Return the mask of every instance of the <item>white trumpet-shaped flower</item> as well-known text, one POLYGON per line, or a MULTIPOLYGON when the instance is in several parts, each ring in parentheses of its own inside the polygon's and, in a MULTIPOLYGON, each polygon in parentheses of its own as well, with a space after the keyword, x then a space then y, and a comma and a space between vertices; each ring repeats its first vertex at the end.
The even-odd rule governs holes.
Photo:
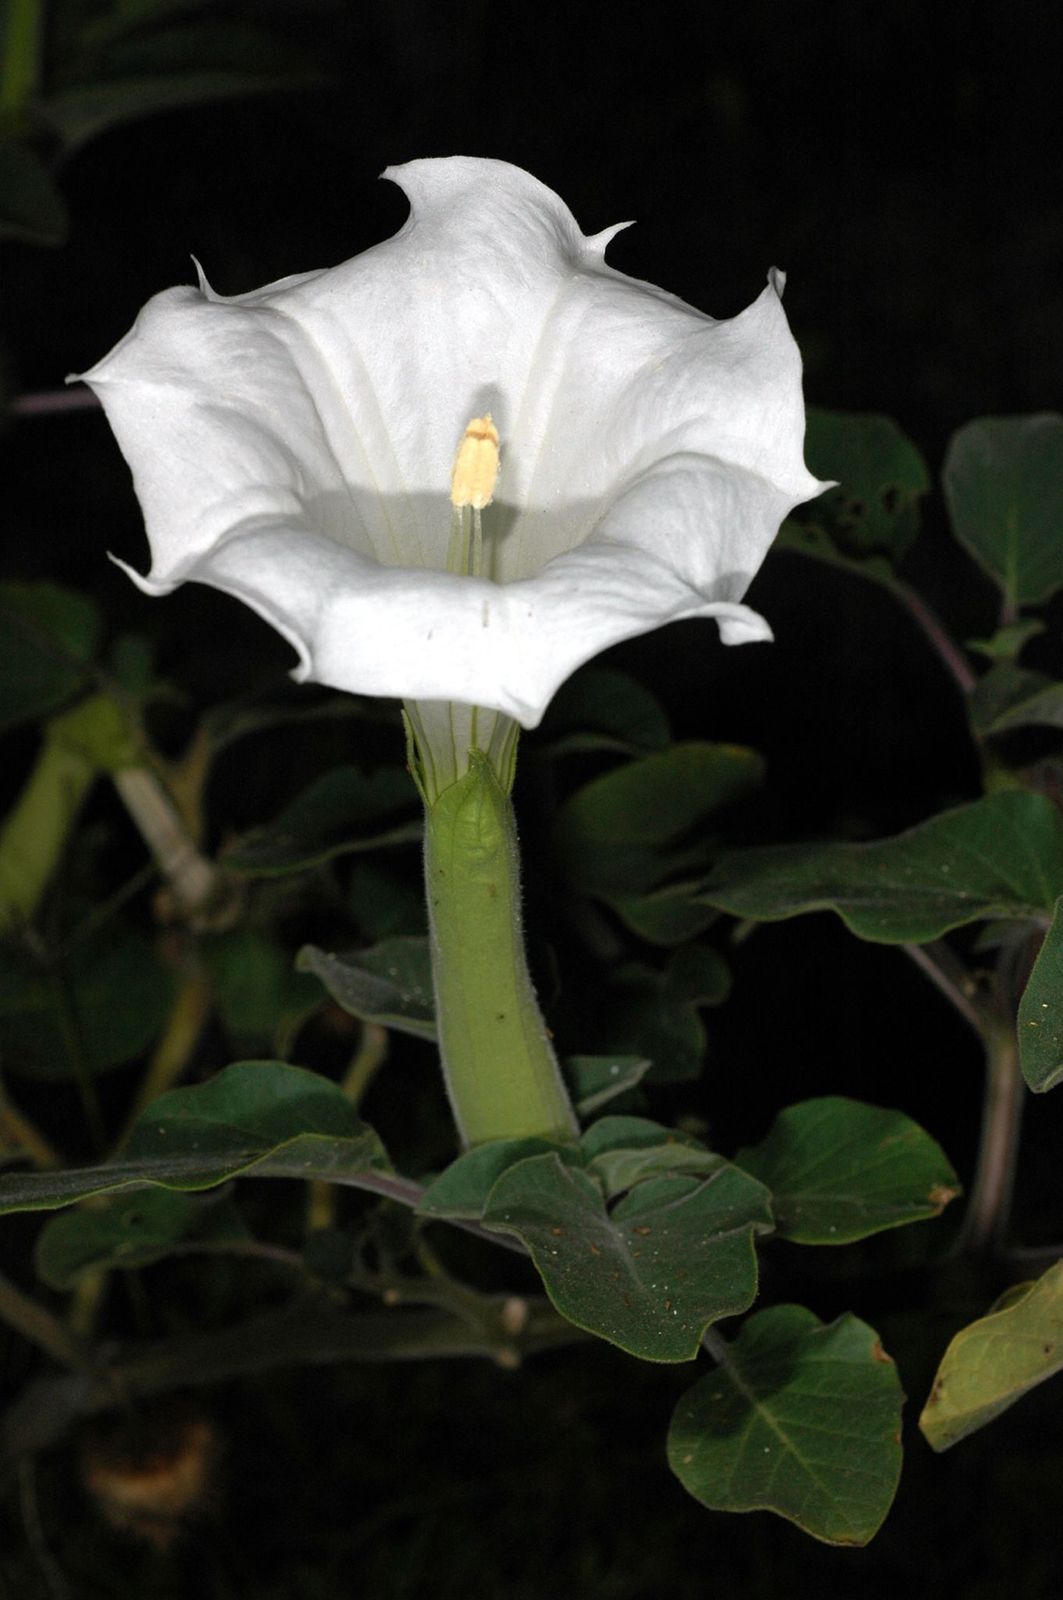
POLYGON ((529 174, 499 161, 457 158, 415 161, 387 172, 410 198, 410 217, 396 236, 336 268, 290 277, 248 294, 220 297, 207 283, 164 291, 145 306, 131 332, 83 378, 97 392, 133 473, 152 551, 151 575, 134 580, 153 596, 195 579, 242 599, 282 633, 299 654, 296 676, 353 692, 490 707, 534 727, 557 687, 577 666, 609 645, 681 617, 715 617, 727 644, 771 637, 765 620, 739 602, 786 513, 823 487, 804 469, 800 359, 780 303, 780 275, 743 314, 721 323, 605 264, 604 249, 617 228, 586 238, 561 200, 529 174), (489 483, 452 500, 461 446, 499 454, 467 461, 489 483))

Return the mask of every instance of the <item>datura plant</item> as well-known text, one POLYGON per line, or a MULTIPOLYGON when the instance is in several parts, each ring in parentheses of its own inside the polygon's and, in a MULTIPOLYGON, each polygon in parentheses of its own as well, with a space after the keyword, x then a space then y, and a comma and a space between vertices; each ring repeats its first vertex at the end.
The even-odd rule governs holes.
MULTIPOLYGON (((0 1127, 15 1169, 0 1175, 0 1210, 54 1212, 36 1238, 36 1274, 67 1309, 0 1277, 0 1317, 67 1372, 33 1378, 0 1432, 0 1460, 31 1461, 82 1423, 82 1482, 104 1515, 163 1545, 177 1533, 114 1398, 159 1411, 175 1476, 205 1496, 222 1444, 195 1390, 275 1365, 482 1356, 509 1370, 544 1349, 594 1337, 650 1363, 712 1362, 705 1376, 677 1373, 667 1462, 689 1494, 714 1510, 771 1510, 829 1544, 866 1544, 887 1514, 901 1470, 903 1389, 882 1335, 852 1311, 827 1321, 789 1296, 802 1271, 813 1302, 832 1306, 886 1259, 956 1325, 919 1423, 939 1451, 991 1420, 1063 1361, 1063 1270, 1049 1251, 1040 1277, 1010 1236, 1022 1097, 1063 1080, 1063 833, 1059 755, 1026 762, 1014 736, 1063 727, 1063 689, 1046 667, 1019 663, 1041 620, 1024 614, 1063 588, 1060 417, 987 419, 960 430, 944 464, 944 500, 955 535, 1001 593, 1000 623, 967 653, 902 573, 931 479, 916 449, 888 419, 810 412, 807 444, 799 355, 783 313, 781 272, 740 316, 720 322, 605 263, 614 228, 586 237, 558 196, 504 162, 453 157, 388 169, 411 203, 401 231, 347 263, 227 297, 200 283, 158 294, 114 350, 85 374, 130 465, 151 549, 148 575, 119 563, 153 597, 192 580, 244 601, 294 648, 301 688, 188 712, 188 746, 159 730, 181 697, 156 677, 145 640, 121 638, 104 654, 93 602, 53 583, 0 586, 2 724, 41 722, 34 764, 0 829, 0 999, 5 1071, 49 1079, 45 1118, 67 1084, 82 1102, 84 1148, 0 1091, 0 1127), (875 584, 903 608, 952 680, 985 790, 890 837, 875 837, 875 809, 844 838, 757 845, 759 755, 733 743, 673 739, 663 705, 599 652, 677 620, 713 619, 725 645, 772 637, 743 597, 776 538, 783 567, 875 584), (898 947, 965 1020, 986 1060, 982 1133, 962 1218, 864 1248, 869 1237, 939 1216, 962 1191, 948 1154, 908 1114, 833 1091, 747 1116, 754 1144, 721 1152, 692 1094, 708 1049, 703 1010, 725 1003, 757 923, 833 911, 857 938, 898 947), (108 1284, 145 1275, 173 1313, 152 1341, 114 1335, 108 1284), (107 884, 106 807, 81 815, 100 779, 151 855, 131 884, 107 884), (527 955, 512 791, 523 728, 534 866, 527 916, 541 942, 527 955), (309 748, 333 751, 358 729, 358 761, 297 774, 309 748), (234 802, 228 750, 269 740, 234 802), (131 1096, 97 1087, 100 1074, 143 1061, 131 1096), (360 1118, 370 1088, 386 1140, 360 1118), (211 1293, 185 1294, 193 1266, 211 1293)), ((674 631, 675 651, 698 651, 704 632, 674 631)))
POLYGON ((97 393, 132 469, 153 553, 151 576, 135 580, 156 596, 189 579, 211 584, 251 604, 297 648, 299 678, 404 701, 414 770, 426 805, 426 875, 441 1056, 456 1122, 466 1144, 527 1134, 572 1139, 577 1127, 528 975, 520 930, 517 855, 509 799, 518 723, 534 728, 559 683, 604 647, 679 617, 714 616, 727 643, 771 637, 766 623, 740 601, 787 512, 822 488, 804 468, 800 359, 781 308, 781 274, 744 315, 722 324, 607 266, 603 253, 616 228, 586 238, 560 199, 528 174, 501 162, 452 157, 388 169, 410 198, 410 219, 395 238, 330 271, 304 273, 237 297, 218 296, 205 281, 155 297, 122 342, 83 378, 97 393))

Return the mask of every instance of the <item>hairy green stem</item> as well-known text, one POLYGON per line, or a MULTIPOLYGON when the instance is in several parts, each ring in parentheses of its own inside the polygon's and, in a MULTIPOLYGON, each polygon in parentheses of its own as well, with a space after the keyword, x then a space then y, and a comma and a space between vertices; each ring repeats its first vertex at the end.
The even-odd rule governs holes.
POLYGON ((562 1141, 576 1137, 577 1124, 529 976, 521 926, 518 847, 512 805, 487 757, 471 749, 466 774, 426 805, 425 868, 438 1034, 444 1075, 454 1117, 465 1147, 498 1139, 537 1135, 562 1141))

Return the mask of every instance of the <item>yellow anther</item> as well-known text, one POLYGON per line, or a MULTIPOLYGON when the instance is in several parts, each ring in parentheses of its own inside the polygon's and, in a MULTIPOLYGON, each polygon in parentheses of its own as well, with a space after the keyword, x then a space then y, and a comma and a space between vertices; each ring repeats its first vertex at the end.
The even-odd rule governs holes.
POLYGON ((451 500, 455 507, 471 506, 475 510, 481 510, 491 503, 499 469, 499 434, 489 414, 472 419, 467 426, 458 449, 452 476, 451 500))

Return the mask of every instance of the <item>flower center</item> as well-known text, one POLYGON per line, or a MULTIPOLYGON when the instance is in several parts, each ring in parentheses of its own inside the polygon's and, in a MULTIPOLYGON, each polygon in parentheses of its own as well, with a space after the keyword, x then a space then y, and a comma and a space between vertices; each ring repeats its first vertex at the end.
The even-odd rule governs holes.
POLYGON ((452 523, 446 570, 459 575, 480 577, 485 575, 485 554, 481 512, 491 503, 499 469, 498 431, 489 413, 470 421, 465 430, 456 455, 451 485, 452 523))

